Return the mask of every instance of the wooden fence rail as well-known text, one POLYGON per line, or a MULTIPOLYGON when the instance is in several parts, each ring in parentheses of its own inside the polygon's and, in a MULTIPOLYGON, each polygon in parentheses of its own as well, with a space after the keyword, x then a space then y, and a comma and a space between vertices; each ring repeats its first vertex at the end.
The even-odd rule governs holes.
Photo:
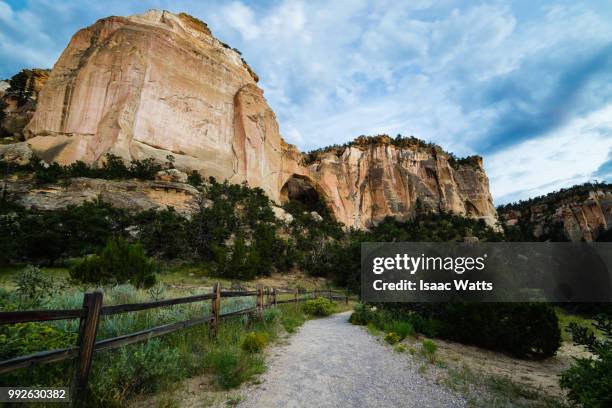
POLYGON ((261 318, 265 308, 281 304, 302 302, 322 295, 332 300, 344 300, 347 304, 349 300, 349 291, 329 290, 315 290, 310 292, 284 291, 257 285, 256 291, 222 291, 218 283, 213 286, 212 293, 141 303, 103 306, 103 295, 101 291, 87 292, 84 296, 82 309, 0 312, 0 324, 11 324, 29 322, 38 322, 73 319, 80 319, 76 346, 62 349, 44 351, 3 361, 0 361, 0 375, 5 373, 39 364, 45 364, 74 359, 74 367, 71 388, 73 406, 81 406, 89 378, 93 353, 116 348, 168 334, 197 325, 206 323, 210 325, 211 336, 216 337, 221 319, 247 314, 255 314, 261 318), (139 311, 168 306, 206 301, 211 300, 211 314, 179 322, 166 324, 137 332, 111 338, 96 341, 100 320, 105 317, 123 313, 139 311), (243 297, 256 296, 256 306, 231 312, 221 313, 221 301, 224 298, 243 297), (294 295, 291 299, 278 300, 277 295, 294 295))

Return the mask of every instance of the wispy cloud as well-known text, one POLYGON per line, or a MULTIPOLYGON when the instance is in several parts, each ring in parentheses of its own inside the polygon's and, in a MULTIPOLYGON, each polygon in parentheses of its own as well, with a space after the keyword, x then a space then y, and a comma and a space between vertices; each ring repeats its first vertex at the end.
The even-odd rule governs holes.
POLYGON ((240 49, 251 66, 258 72, 266 97, 277 114, 284 137, 306 150, 333 143, 342 143, 358 135, 370 133, 411 134, 436 142, 460 155, 479 153, 484 155, 495 200, 499 203, 524 197, 593 178, 609 179, 612 126, 603 113, 608 113, 612 102, 612 10, 607 1, 552 1, 529 3, 520 0, 477 3, 469 0, 365 1, 280 0, 267 2, 185 0, 107 1, 0 0, 0 76, 6 77, 27 66, 51 66, 75 30, 109 14, 128 15, 154 8, 185 11, 205 20, 221 40, 240 49))
POLYGON ((491 186, 492 192, 499 202, 509 202, 592 180, 605 180, 605 162, 609 163, 612 140, 609 131, 612 127, 612 104, 587 115, 570 121, 566 125, 540 137, 530 139, 490 155, 485 162, 486 169, 492 181, 491 186))

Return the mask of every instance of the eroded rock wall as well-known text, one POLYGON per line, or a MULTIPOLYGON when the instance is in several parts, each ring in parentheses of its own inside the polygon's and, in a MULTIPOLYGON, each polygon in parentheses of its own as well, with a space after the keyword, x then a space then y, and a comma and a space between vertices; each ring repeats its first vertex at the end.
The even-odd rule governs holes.
POLYGON ((448 156, 444 153, 421 148, 401 148, 387 142, 362 147, 348 147, 339 155, 335 152, 323 153, 316 162, 307 167, 307 171, 301 173, 311 177, 327 199, 338 220, 349 226, 360 228, 366 228, 388 216, 406 219, 414 215, 416 211, 444 211, 484 219, 490 226, 496 223, 496 214, 489 191, 488 181, 482 165, 474 166, 463 165, 453 168, 448 161, 448 156))
POLYGON ((510 227, 516 226, 520 223, 528 224, 535 239, 546 239, 550 237, 557 240, 563 237, 573 242, 585 241, 590 242, 596 240, 601 232, 612 228, 612 189, 593 189, 585 195, 582 194, 557 200, 553 202, 541 203, 536 202, 521 209, 511 209, 500 211, 500 220, 510 227), (562 237, 558 236, 558 232, 562 233, 562 237))
POLYGON ((150 158, 163 162, 172 154, 176 168, 185 171, 197 170, 203 175, 262 188, 277 204, 285 199, 283 191, 289 178, 298 177, 308 183, 327 201, 338 220, 351 227, 365 228, 389 215, 403 218, 410 217, 416 210, 449 211, 484 219, 493 225, 496 215, 488 189, 488 182, 482 166, 451 167, 446 154, 420 148, 400 148, 385 142, 365 147, 348 147, 339 154, 325 153, 308 165, 303 164, 304 155, 281 138, 277 121, 257 84, 258 78, 237 52, 214 38, 205 23, 186 15, 153 10, 138 16, 105 18, 76 33, 55 65, 47 82, 40 93, 36 112, 25 130, 28 144, 36 155, 47 161, 67 164, 80 160, 95 165, 102 161, 108 152, 128 160, 150 158))
POLYGON ((225 46, 213 37, 206 26, 186 16, 160 11, 151 11, 143 15, 128 17, 108 17, 76 33, 54 67, 50 78, 40 95, 39 108, 25 131, 29 144, 41 157, 64 164, 79 160, 91 163, 99 162, 109 152, 128 160, 152 157, 164 162, 167 155, 174 155, 176 167, 199 170, 216 177, 226 179, 234 177, 232 144, 234 135, 234 99, 238 91, 247 84, 255 85, 255 79, 237 52, 225 46))
POLYGON ((60 185, 56 184, 38 185, 32 181, 22 180, 13 180, 0 184, 0 192, 11 197, 17 202, 27 208, 45 211, 62 209, 72 205, 79 205, 85 202, 100 199, 117 207, 136 212, 152 209, 161 209, 172 207, 179 213, 185 216, 190 216, 198 207, 199 191, 193 187, 183 183, 159 181, 143 181, 133 180, 119 181, 83 178, 74 178, 60 185))

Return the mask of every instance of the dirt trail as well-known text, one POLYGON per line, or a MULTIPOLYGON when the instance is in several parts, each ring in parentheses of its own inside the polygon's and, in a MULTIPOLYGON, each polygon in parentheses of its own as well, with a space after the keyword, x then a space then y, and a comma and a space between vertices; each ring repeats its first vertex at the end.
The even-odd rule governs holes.
POLYGON ((310 407, 462 407, 467 405, 462 398, 435 384, 418 373, 420 362, 395 353, 387 346, 379 342, 362 327, 348 324, 349 311, 326 318, 307 321, 289 340, 288 344, 274 349, 269 361, 267 372, 261 378, 261 382, 243 390, 244 400, 238 405, 243 408, 256 407, 277 408, 310 407))

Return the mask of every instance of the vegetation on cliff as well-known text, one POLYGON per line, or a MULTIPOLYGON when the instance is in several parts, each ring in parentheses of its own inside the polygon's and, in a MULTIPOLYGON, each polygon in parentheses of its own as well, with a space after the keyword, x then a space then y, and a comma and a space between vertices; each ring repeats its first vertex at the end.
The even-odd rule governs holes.
POLYGON ((10 87, 7 89, 6 94, 16 99, 19 106, 22 106, 34 97, 40 86, 36 81, 43 81, 47 79, 50 73, 50 70, 42 69, 24 69, 9 79, 9 83, 10 87))
POLYGON ((480 156, 470 156, 462 158, 458 158, 452 153, 446 152, 438 145, 431 142, 427 142, 413 136, 406 137, 399 134, 394 138, 384 134, 371 136, 361 135, 353 140, 341 145, 336 144, 313 150, 303 155, 302 160, 302 165, 309 165, 319 160, 322 154, 328 153, 332 152, 338 156, 342 155, 346 148, 354 147, 363 148, 370 146, 381 145, 391 145, 403 149, 424 149, 437 154, 445 154, 448 158, 449 164, 454 168, 461 166, 479 167, 482 160, 480 156))
POLYGON ((172 161, 170 160, 163 166, 152 159, 134 160, 128 164, 124 163, 123 159, 113 154, 106 154, 103 162, 101 166, 91 166, 81 161, 77 161, 69 165, 63 166, 55 162, 49 164, 35 156, 30 159, 28 164, 20 165, 0 160, 0 167, 6 175, 18 174, 26 174, 31 175, 38 184, 55 183, 62 180, 79 177, 83 177, 113 180, 131 179, 132 178, 143 180, 153 180, 157 172, 163 169, 172 167, 172 161))
MULTIPOLYGON (((498 206, 497 209, 506 238, 506 240, 520 242, 543 241, 562 242, 571 240, 566 231, 565 220, 558 213, 562 207, 579 207, 589 200, 596 192, 612 193, 612 184, 594 181, 566 188, 529 199, 498 206)), ((612 232, 603 224, 598 225, 588 225, 590 235, 597 241, 606 242, 612 240, 612 232)))
POLYGON ((521 211, 535 205, 557 205, 560 201, 569 199, 572 200, 583 200, 587 198, 591 192, 599 190, 608 191, 612 191, 612 183, 594 181, 592 182, 588 182, 559 190, 524 200, 520 200, 516 202, 508 203, 497 207, 498 212, 504 213, 510 210, 521 211))
POLYGON ((50 75, 50 71, 42 69, 24 69, 9 79, 8 80, 0 81, 0 85, 7 84, 8 88, 1 87, 5 90, 3 92, 0 88, 0 138, 11 137, 5 143, 23 139, 22 131, 24 126, 28 123, 35 109, 38 93, 50 75))

